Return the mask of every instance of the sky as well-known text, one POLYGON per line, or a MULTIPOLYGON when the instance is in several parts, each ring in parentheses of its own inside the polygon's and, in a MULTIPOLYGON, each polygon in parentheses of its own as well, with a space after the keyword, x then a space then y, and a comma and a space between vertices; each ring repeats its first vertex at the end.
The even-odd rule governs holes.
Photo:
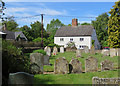
MULTIPOLYGON (((37 1, 39 2, 33 2, 29 0, 29 2, 19 2, 19 0, 6 0, 5 2, 6 6, 6 10, 4 10, 5 14, 5 16, 9 17, 10 16, 14 16, 15 21, 19 24, 19 27, 26 25, 30 26, 30 24, 35 22, 36 21, 41 21, 41 16, 35 16, 33 15, 45 14, 43 22, 44 24, 45 29, 48 23, 49 24, 52 19, 58 19, 63 23, 66 25, 71 24, 73 18, 77 18, 79 23, 83 23, 86 22, 91 23, 92 20, 95 20, 95 16, 96 17, 102 14, 102 13, 109 12, 112 7, 114 4, 115 3, 111 0, 111 2, 104 2, 72 2, 72 0, 69 1, 71 2, 43 2, 39 0, 37 1), (35 17, 30 17, 30 16, 34 16, 35 17), (25 18, 25 17, 29 17, 30 18, 25 18)), ((44 0, 46 1, 48 0, 44 0)))

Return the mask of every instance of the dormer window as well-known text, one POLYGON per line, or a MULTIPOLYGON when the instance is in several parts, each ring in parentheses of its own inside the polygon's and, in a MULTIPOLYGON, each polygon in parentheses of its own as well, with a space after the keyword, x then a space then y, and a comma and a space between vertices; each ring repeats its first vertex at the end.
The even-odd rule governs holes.
POLYGON ((64 41, 64 38, 60 38, 60 41, 64 41))
POLYGON ((70 41, 73 41, 73 38, 70 38, 70 41))

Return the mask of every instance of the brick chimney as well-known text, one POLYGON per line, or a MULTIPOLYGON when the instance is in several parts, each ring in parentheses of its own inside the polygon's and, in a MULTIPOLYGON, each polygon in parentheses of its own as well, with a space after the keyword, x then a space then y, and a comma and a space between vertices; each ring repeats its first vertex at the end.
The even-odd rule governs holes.
POLYGON ((78 19, 74 18, 73 20, 72 18, 72 26, 78 26, 78 19))

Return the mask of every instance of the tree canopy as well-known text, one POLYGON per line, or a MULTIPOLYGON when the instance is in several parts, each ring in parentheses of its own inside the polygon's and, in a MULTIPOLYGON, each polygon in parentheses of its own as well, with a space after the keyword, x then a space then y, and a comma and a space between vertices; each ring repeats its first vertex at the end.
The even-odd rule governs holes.
POLYGON ((116 2, 115 3, 115 4, 109 13, 111 14, 109 18, 108 25, 108 44, 110 47, 111 48, 120 48, 120 1, 116 2))

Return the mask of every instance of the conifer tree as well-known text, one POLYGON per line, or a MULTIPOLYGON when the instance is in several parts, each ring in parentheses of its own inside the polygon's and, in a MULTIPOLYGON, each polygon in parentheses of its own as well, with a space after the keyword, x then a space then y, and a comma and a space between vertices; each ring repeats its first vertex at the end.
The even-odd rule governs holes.
POLYGON ((109 18, 108 25, 108 44, 110 48, 120 48, 120 1, 116 2, 115 3, 115 4, 109 13, 111 14, 109 18))

